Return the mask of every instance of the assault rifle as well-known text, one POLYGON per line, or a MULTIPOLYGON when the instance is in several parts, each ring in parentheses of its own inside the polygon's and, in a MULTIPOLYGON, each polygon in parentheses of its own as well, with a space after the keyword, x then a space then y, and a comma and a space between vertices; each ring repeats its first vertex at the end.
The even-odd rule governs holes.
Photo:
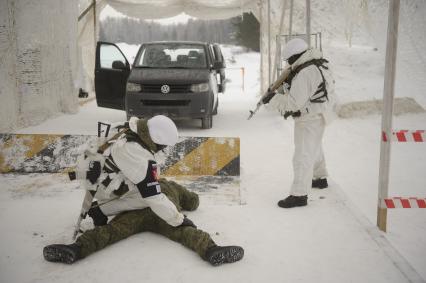
POLYGON ((268 103, 276 93, 275 91, 284 83, 290 73, 291 69, 290 67, 287 67, 277 79, 267 90, 262 96, 256 105, 256 107, 254 110, 250 110, 250 114, 248 118, 248 120, 250 120, 263 104, 268 103))
POLYGON ((86 217, 87 213, 91 207, 92 201, 96 192, 97 191, 90 191, 86 189, 85 197, 84 197, 81 210, 73 233, 73 238, 71 239, 75 240, 78 234, 78 233, 82 232, 80 228, 82 220, 86 217))
MULTIPOLYGON (((80 227, 82 220, 86 217, 89 210, 91 208, 93 199, 97 191, 97 184, 95 183, 89 182, 86 171, 82 170, 81 172, 77 171, 70 172, 68 173, 70 180, 80 179, 81 180, 85 190, 85 194, 79 216, 77 220, 73 234, 73 241, 76 237, 81 231, 80 227)), ((121 127, 120 126, 116 127, 120 131, 111 138, 100 146, 98 147, 97 154, 86 150, 84 154, 87 159, 91 155, 101 154, 112 144, 108 141, 114 140, 124 133, 129 130, 126 124, 125 126, 121 127)), ((102 125, 108 125, 106 130, 105 137, 107 137, 111 125, 98 122, 98 137, 100 140, 102 131, 101 128, 102 125)), ((105 203, 113 200, 119 198, 117 197, 107 201, 105 203)), ((95 160, 95 162, 100 162, 99 160, 95 160)))

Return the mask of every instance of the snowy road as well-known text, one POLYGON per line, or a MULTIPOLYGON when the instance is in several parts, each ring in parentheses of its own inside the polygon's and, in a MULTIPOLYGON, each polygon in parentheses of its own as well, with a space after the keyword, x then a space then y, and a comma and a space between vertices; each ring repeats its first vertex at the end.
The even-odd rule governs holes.
MULTIPOLYGON (((246 282, 407 282, 417 275, 404 265, 404 258, 426 279, 426 211, 419 209, 389 211, 389 230, 384 239, 375 227, 379 155, 380 115, 336 121, 325 131, 324 147, 332 182, 330 188, 322 191, 312 190, 307 207, 287 210, 277 207, 276 202, 287 195, 292 179, 293 121, 284 121, 278 114, 261 109, 252 120, 247 121, 248 111, 257 103, 259 55, 254 53, 236 55, 238 65, 246 67, 246 92, 242 94, 237 75, 232 80, 226 94, 221 95, 219 113, 214 119, 213 129, 201 131, 199 121, 183 121, 177 123, 181 136, 222 136, 241 137, 241 190, 245 205, 223 205, 202 197, 199 210, 188 214, 203 230, 208 231, 219 244, 237 244, 245 247, 245 257, 241 262, 216 268, 211 267, 185 248, 158 236, 148 233, 134 236, 71 266, 45 262, 42 257, 42 246, 58 242, 68 242, 84 192, 66 181, 63 176, 22 176, 0 175, 0 198, 2 233, 0 244, 0 282, 200 282, 246 282)), ((392 173, 390 195, 424 197, 426 184, 426 144, 393 145, 392 173)), ((37 126, 18 131, 28 133, 44 133, 95 134, 98 120, 119 121, 126 118, 123 112, 98 108, 93 100, 81 108, 78 115, 64 115, 47 121, 37 126)), ((395 118, 395 129, 425 129, 426 114, 410 114, 395 118)), ((351 80, 341 79, 339 90, 353 89, 351 80)), ((362 88, 371 89, 370 97, 375 97, 377 89, 367 82, 362 88)), ((339 74, 356 76, 358 69, 346 69, 339 74)), ((339 49, 333 50, 333 56, 338 57, 339 49)))
MULTIPOLYGON (((279 189, 253 186, 247 187, 249 197, 246 205, 240 206, 219 205, 202 197, 199 211, 189 213, 189 217, 195 221, 200 228, 210 232, 216 241, 223 244, 241 244, 246 250, 245 258, 236 264, 213 268, 189 250, 162 237, 149 233, 139 234, 95 254, 71 266, 46 262, 42 257, 42 246, 55 242, 69 242, 83 192, 67 181, 64 175, 34 175, 27 176, 3 176, 1 180, 6 189, 0 190, 0 205, 6 208, 0 217, 3 226, 1 250, 1 282, 138 282, 142 277, 144 282, 197 282, 196 278, 203 278, 203 282, 400 282, 408 282, 382 248, 372 238, 367 229, 373 228, 363 226, 349 209, 336 184, 323 191, 313 191, 308 208, 284 211, 276 206, 275 202, 282 194, 279 189)), ((263 178, 251 180, 259 185, 263 178)), ((87 221, 85 227, 91 226, 87 221)))

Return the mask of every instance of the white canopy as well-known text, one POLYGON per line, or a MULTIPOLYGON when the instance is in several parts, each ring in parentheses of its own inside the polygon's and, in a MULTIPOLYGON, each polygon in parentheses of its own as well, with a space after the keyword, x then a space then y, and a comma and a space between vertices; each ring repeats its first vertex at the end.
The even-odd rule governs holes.
POLYGON ((239 15, 240 15, 244 12, 250 11, 256 7, 257 0, 183 0, 104 0, 103 2, 109 5, 117 11, 131 17, 143 19, 155 19, 172 17, 182 13, 195 17, 205 19, 224 19, 239 15))

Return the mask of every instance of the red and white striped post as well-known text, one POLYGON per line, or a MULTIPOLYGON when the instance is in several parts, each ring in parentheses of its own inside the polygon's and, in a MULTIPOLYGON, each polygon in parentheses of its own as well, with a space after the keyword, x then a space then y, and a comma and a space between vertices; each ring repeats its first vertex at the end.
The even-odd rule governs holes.
MULTIPOLYGON (((387 44, 384 85, 383 98, 382 129, 382 137, 386 136, 390 137, 392 129, 393 108, 396 64, 398 37, 399 11, 400 7, 400 0, 389 0, 389 7, 388 23, 387 36, 387 44)), ((389 174, 390 168, 390 161, 391 141, 381 138, 380 156, 379 181, 377 221, 377 225, 381 231, 386 232, 387 220, 387 208, 382 203, 383 200, 388 198, 389 174)))
POLYGON ((394 130, 391 135, 388 134, 384 132, 382 132, 382 141, 385 142, 401 142, 399 143, 414 142, 418 143, 421 142, 426 142, 426 135, 425 130, 400 130, 396 131, 394 130))
POLYGON ((387 209, 404 208, 426 208, 426 198, 409 197, 402 198, 404 197, 392 197, 394 198, 390 198, 384 199, 382 201, 382 207, 386 207, 387 209))

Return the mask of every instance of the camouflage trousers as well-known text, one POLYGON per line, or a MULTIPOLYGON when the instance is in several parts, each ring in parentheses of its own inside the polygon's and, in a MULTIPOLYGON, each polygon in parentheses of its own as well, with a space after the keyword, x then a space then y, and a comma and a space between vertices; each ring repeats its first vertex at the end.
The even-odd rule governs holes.
MULTIPOLYGON (((85 232, 78 238, 76 242, 81 245, 81 258, 85 257, 112 244, 135 234, 147 231, 160 234, 170 239, 183 245, 196 252, 204 259, 206 250, 211 247, 216 245, 208 233, 190 226, 179 227, 174 227, 168 224, 154 213, 148 208, 144 209, 129 211, 120 214, 113 218, 107 225, 99 226, 85 232)), ((176 206, 180 210, 194 210, 198 207, 199 201, 197 194, 189 191, 185 188, 177 183, 168 181, 164 179, 160 179, 160 183, 162 191, 176 206)))

